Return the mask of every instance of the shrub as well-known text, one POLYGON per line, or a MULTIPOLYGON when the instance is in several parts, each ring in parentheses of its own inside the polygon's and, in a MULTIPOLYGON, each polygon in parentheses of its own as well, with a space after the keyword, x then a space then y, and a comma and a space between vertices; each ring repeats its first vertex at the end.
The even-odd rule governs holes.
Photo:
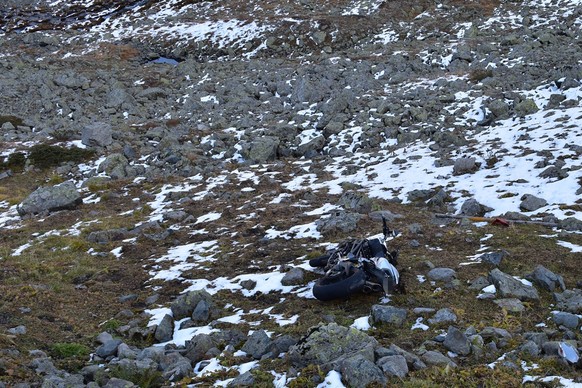
POLYGON ((39 144, 30 148, 29 159, 34 166, 41 168, 48 168, 56 166, 66 162, 74 162, 76 163, 84 161, 91 157, 95 153, 92 151, 83 149, 76 147, 67 148, 63 147, 44 144, 39 144))

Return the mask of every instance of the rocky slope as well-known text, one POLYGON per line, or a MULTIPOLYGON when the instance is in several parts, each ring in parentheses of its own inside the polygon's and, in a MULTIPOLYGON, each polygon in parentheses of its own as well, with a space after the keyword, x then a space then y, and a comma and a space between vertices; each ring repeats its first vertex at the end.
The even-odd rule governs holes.
POLYGON ((577 376, 580 366, 568 362, 563 351, 580 346, 580 271, 582 167, 582 4, 575 0, 547 2, 446 2, 354 1, 315 2, 149 1, 7 1, 0 11, 0 111, 2 164, 0 198, 4 304, 0 381, 44 386, 140 384, 184 384, 310 386, 340 378, 346 386, 424 382, 471 385, 503 380, 512 386, 543 375, 577 376), (377 233, 380 210, 404 233, 394 243, 400 250, 408 294, 393 296, 391 302, 372 294, 324 305, 310 297, 311 282, 319 276, 306 266, 306 259, 345 237, 377 233), (515 221, 509 229, 433 216, 437 213, 504 217, 515 221), (93 354, 63 355, 62 343, 89 347, 93 354), (526 286, 511 276, 532 280, 526 286))

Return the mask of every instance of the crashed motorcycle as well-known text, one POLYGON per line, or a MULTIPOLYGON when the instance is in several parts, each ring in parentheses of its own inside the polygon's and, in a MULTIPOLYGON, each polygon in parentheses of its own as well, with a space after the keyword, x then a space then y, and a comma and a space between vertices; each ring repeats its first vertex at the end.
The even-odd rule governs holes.
POLYGON ((379 292, 383 291, 385 295, 398 290, 400 285, 400 274, 396 268, 398 255, 398 251, 389 252, 387 242, 396 236, 396 232, 389 229, 385 219, 383 219, 383 234, 364 239, 349 240, 342 243, 324 255, 309 261, 311 267, 320 267, 324 269, 325 275, 314 283, 313 294, 318 300, 325 301, 336 299, 344 299, 355 293, 362 292, 379 292))

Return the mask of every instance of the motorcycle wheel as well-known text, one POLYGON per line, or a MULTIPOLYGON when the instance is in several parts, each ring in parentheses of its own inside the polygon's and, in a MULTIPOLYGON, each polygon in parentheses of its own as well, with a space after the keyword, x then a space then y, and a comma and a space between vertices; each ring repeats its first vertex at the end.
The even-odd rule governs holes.
POLYGON ((317 280, 313 288, 313 294, 318 300, 325 301, 336 299, 344 299, 357 292, 361 291, 365 284, 366 277, 364 271, 360 269, 357 269, 349 275, 342 273, 338 275, 325 277, 317 280))
POLYGON ((330 255, 322 255, 309 261, 309 265, 313 267, 325 267, 327 264, 330 257, 330 255))

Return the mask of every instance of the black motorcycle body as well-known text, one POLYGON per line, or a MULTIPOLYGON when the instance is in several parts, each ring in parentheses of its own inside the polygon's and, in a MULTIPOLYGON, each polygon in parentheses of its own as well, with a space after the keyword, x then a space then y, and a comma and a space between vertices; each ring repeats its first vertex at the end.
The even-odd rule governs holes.
POLYGON ((384 220, 384 231, 383 235, 361 240, 352 240, 344 242, 323 256, 310 260, 309 264, 313 267, 322 267, 325 271, 325 275, 314 284, 313 294, 318 300, 325 301, 336 299, 344 299, 357 292, 374 292, 383 291, 386 295, 398 289, 400 276, 396 268, 398 251, 389 252, 386 242, 391 237, 396 236, 395 232, 389 230, 384 220))

